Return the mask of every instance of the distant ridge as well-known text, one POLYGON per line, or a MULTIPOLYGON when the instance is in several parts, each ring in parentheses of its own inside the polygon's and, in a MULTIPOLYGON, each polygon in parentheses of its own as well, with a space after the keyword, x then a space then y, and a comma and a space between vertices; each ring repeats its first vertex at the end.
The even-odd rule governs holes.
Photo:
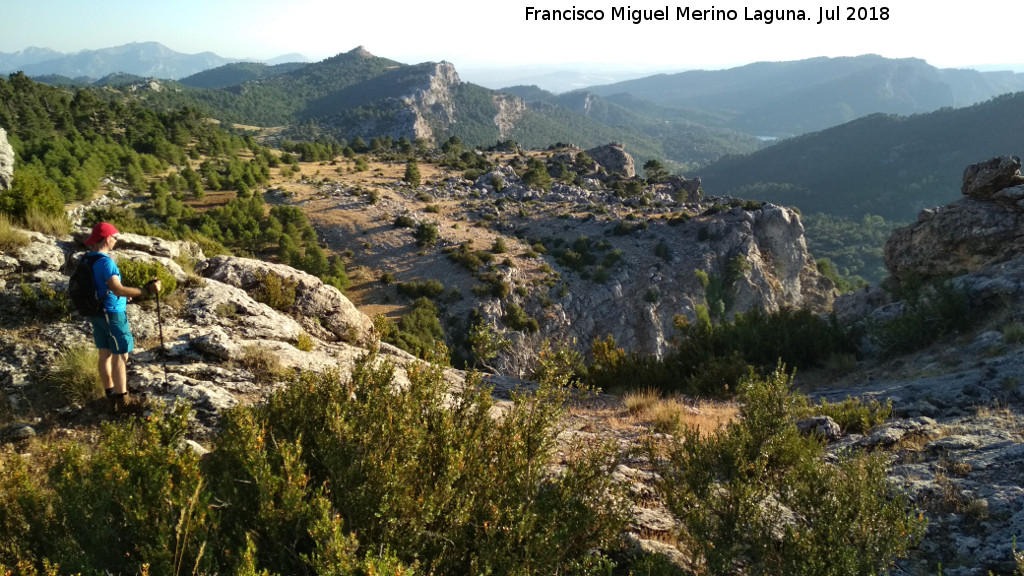
POLYGON ((1000 96, 986 102, 959 109, 948 109, 905 117, 876 114, 825 130, 786 140, 749 155, 727 157, 702 168, 700 175, 709 194, 730 195, 796 206, 805 212, 820 212, 855 218, 871 213, 896 221, 910 221, 923 209, 947 203, 960 196, 959 183, 963 167, 983 158, 1020 153, 1024 148, 1024 91, 1000 96))
POLYGON ((964 107, 1004 93, 1024 90, 1024 74, 955 69, 942 70, 916 58, 891 59, 876 55, 832 58, 821 57, 787 62, 760 62, 724 70, 698 70, 654 76, 588 88, 591 92, 603 96, 625 94, 663 106, 691 110, 700 110, 721 115, 731 129, 762 136, 787 137, 823 129, 875 113, 908 115, 929 112, 945 107, 964 107))
MULTIPOLYGON (((33 78, 50 75, 71 78, 101 78, 119 72, 149 78, 170 79, 174 80, 241 60, 222 57, 212 52, 204 52, 197 54, 186 54, 175 51, 157 42, 137 42, 114 47, 94 50, 85 50, 71 54, 65 54, 46 48, 29 48, 12 54, 0 53, 0 73, 8 74, 20 71, 33 78)), ((273 59, 277 64, 283 58, 293 61, 304 61, 305 57, 295 54, 273 59)))

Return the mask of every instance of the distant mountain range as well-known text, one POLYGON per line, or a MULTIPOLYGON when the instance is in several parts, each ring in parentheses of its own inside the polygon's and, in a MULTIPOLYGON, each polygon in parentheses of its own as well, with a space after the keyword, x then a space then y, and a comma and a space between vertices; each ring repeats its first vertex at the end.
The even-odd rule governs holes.
POLYGON ((673 170, 702 176, 708 193, 762 199, 847 216, 873 213, 900 220, 912 218, 918 209, 946 201, 951 195, 943 188, 961 167, 996 154, 1019 153, 1024 149, 1024 95, 1004 96, 1024 89, 1024 73, 938 69, 919 59, 890 59, 875 55, 757 63, 726 70, 661 74, 557 94, 529 84, 493 90, 463 81, 449 62, 406 64, 374 55, 361 48, 314 63, 276 63, 230 62, 213 54, 183 55, 152 42, 62 56, 48 49, 31 48, 12 55, 0 53, 0 69, 13 65, 51 84, 81 85, 85 78, 101 78, 87 83, 125 91, 125 95, 164 109, 188 105, 222 121, 255 126, 284 126, 283 136, 297 140, 320 138, 351 141, 356 137, 428 138, 437 144, 454 135, 470 146, 489 146, 509 138, 528 148, 543 148, 560 141, 586 148, 613 141, 623 143, 640 166, 651 157, 664 161, 673 170), (154 83, 151 78, 181 78, 154 83))
POLYGON ((588 88, 590 92, 607 97, 624 94, 662 106, 687 110, 701 110, 720 117, 725 127, 751 134, 772 137, 788 137, 827 128, 874 113, 907 115, 934 111, 944 107, 968 106, 1005 93, 1024 90, 1024 74, 1006 71, 990 72, 962 69, 937 69, 919 58, 889 59, 874 54, 855 57, 819 58, 785 62, 760 62, 726 70, 699 70, 659 75, 588 88))
MULTIPOLYGON (((148 78, 177 79, 238 61, 207 52, 196 54, 185 54, 174 51, 157 42, 143 42, 96 50, 86 50, 71 54, 66 54, 45 48, 30 48, 14 53, 0 53, 0 73, 8 74, 20 71, 31 77, 47 76, 51 75, 90 81, 102 78, 114 73, 125 73, 148 78)), ((304 56, 292 54, 273 59, 267 64, 278 64, 284 62, 307 61, 304 56)))

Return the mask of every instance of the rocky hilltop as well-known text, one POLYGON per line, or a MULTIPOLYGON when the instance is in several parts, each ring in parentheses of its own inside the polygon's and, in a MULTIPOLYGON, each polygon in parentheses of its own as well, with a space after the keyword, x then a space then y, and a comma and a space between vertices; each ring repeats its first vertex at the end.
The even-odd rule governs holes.
MULTIPOLYGON (((694 321, 699 306, 708 306, 712 313, 727 318, 754 309, 773 311, 785 307, 830 311, 834 294, 833 282, 820 274, 807 248, 800 216, 788 208, 727 198, 702 198, 698 180, 676 177, 648 187, 644 199, 626 197, 595 176, 632 165, 632 159, 619 145, 605 167, 594 157, 593 178, 584 178, 581 185, 554 182, 549 192, 529 186, 511 165, 500 165, 471 182, 450 176, 418 189, 393 178, 378 185, 378 200, 369 203, 363 186, 336 182, 319 183, 303 191, 276 196, 278 201, 303 207, 333 249, 353 251, 352 264, 392 274, 398 283, 436 280, 460 297, 445 299, 443 314, 454 335, 468 333, 467 319, 475 309, 497 332, 506 334, 518 343, 497 365, 511 374, 524 374, 525 353, 546 337, 575 342, 584 354, 593 340, 612 336, 623 349, 657 357, 666 351, 674 334, 673 319, 679 315, 694 321), (436 225, 440 237, 432 248, 418 247, 411 229, 380 225, 400 221, 436 225), (469 251, 485 251, 494 261, 487 271, 455 262, 469 251), (512 310, 521 310, 536 322, 536 329, 525 330, 507 321, 512 310), (481 278, 493 286, 508 285, 507 294, 481 293, 481 278)), ((546 161, 551 165, 571 164, 583 151, 571 148, 552 153, 546 161)))

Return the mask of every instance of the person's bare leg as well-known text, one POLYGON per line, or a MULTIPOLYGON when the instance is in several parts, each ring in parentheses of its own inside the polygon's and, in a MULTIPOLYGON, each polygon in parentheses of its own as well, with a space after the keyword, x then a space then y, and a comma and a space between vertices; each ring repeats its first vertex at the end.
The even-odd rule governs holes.
POLYGON ((111 357, 111 378, 114 388, 114 394, 118 395, 127 393, 127 375, 126 370, 127 358, 128 354, 113 354, 111 357))
POLYGON ((112 354, 110 349, 98 349, 98 370, 103 387, 108 394, 112 391, 115 386, 112 370, 112 354))

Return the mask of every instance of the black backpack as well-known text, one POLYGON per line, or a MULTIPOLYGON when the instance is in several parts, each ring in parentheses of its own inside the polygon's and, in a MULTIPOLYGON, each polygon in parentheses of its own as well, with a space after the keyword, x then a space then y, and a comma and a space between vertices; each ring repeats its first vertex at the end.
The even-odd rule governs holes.
POLYGON ((104 257, 102 254, 90 253, 81 257, 78 261, 68 283, 68 296, 76 310, 84 317, 99 317, 105 315, 104 305, 97 296, 97 292, 93 270, 93 266, 97 260, 104 257))

